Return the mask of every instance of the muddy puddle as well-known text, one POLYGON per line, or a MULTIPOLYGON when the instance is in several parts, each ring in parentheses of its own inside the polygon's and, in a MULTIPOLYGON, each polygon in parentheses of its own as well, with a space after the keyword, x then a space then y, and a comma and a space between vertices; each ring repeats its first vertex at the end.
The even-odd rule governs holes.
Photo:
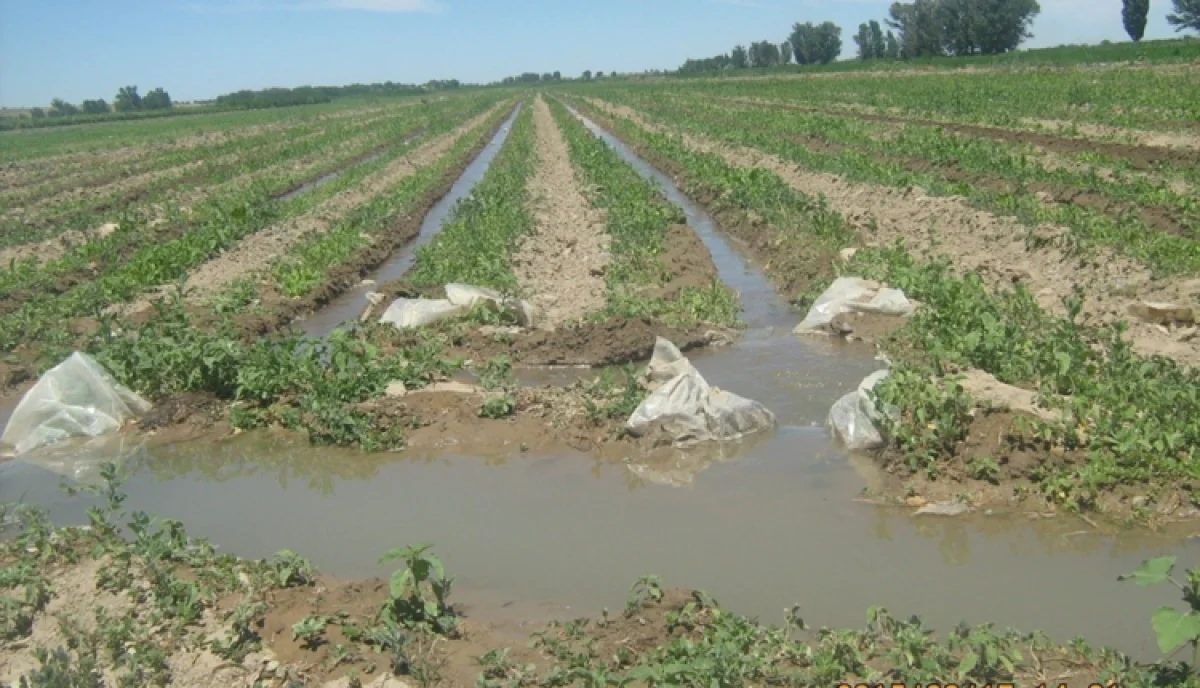
POLYGON ((519 103, 491 140, 468 165, 447 194, 440 199, 424 217, 417 238, 402 247, 386 262, 366 277, 363 284, 340 295, 319 311, 295 323, 295 327, 311 337, 325 337, 343 323, 355 320, 367 305, 366 294, 374 289, 376 285, 400 278, 411 266, 418 249, 429 242, 438 233, 457 202, 469 196, 475 185, 479 183, 502 146, 520 110, 519 103))
MULTIPOLYGON (((1023 514, 978 514, 963 518, 910 515, 909 509, 875 507, 854 500, 874 477, 869 460, 848 456, 833 445, 823 423, 831 403, 880 366, 871 347, 790 335, 801 314, 791 312, 758 268, 664 177, 587 123, 685 209, 689 222, 710 250, 723 280, 740 293, 747 327, 735 344, 690 356, 712 384, 765 403, 779 418, 778 430, 713 450, 669 452, 652 462, 600 460, 566 448, 534 453, 511 446, 488 446, 488 438, 463 438, 459 453, 376 453, 317 447, 289 435, 250 432, 228 440, 155 445, 115 438, 107 450, 70 452, 0 464, 0 501, 23 500, 47 506, 59 521, 85 521, 87 503, 57 490, 62 476, 95 480, 95 455, 124 457, 130 508, 182 520, 190 531, 242 556, 264 556, 286 547, 303 553, 329 574, 348 577, 386 574, 375 561, 384 550, 415 542, 431 541, 456 579, 455 596, 475 616, 492 621, 533 623, 621 609, 630 584, 643 574, 659 574, 668 585, 705 589, 733 611, 779 621, 786 606, 799 602, 806 621, 815 626, 862 626, 869 606, 884 606, 899 615, 917 614, 944 631, 961 621, 1043 630, 1063 641, 1077 635, 1150 659, 1158 656, 1148 618, 1155 606, 1174 603, 1178 594, 1168 587, 1141 589, 1116 581, 1146 557, 1177 553, 1182 565, 1200 565, 1200 548, 1184 533, 1103 535, 1075 516, 1035 519, 1023 514)), ((430 240, 456 200, 467 194, 503 141, 511 120, 422 226, 420 243, 430 240)), ((366 286, 299 326, 317 337, 359 314, 366 286)), ((580 370, 521 370, 521 379, 562 384, 581 375, 580 370)), ((415 246, 409 246, 372 278, 384 282, 407 270, 415 246)))

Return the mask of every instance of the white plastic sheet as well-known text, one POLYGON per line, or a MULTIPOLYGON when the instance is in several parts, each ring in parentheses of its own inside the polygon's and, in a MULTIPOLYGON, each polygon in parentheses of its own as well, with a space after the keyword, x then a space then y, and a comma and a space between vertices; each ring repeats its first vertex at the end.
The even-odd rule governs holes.
POLYGON ((445 284, 445 292, 448 300, 455 305, 461 305, 471 308, 481 303, 492 303, 499 309, 513 313, 522 327, 534 327, 536 318, 533 306, 524 300, 507 297, 496 291, 488 288, 456 283, 445 284))
POLYGON ((463 284, 450 283, 445 286, 446 299, 417 299, 399 298, 392 302, 380 318, 380 322, 390 323, 400 328, 420 327, 467 314, 475 306, 482 303, 494 304, 498 309, 508 311, 515 315, 518 323, 524 327, 535 327, 536 312, 533 306, 524 300, 505 297, 495 290, 463 284))
POLYGON ((884 287, 877 282, 856 277, 838 277, 813 304, 803 321, 794 329, 794 333, 823 333, 835 317, 843 313, 858 312, 870 312, 888 315, 907 316, 913 312, 915 306, 906 297, 902 290, 884 287))
POLYGON ((827 419, 827 423, 835 437, 849 450, 864 450, 881 448, 886 443, 878 427, 882 415, 870 393, 876 384, 888 375, 889 371, 885 369, 871 374, 862 380, 857 389, 841 397, 831 408, 827 419))
POLYGON ((669 341, 659 338, 656 342, 656 362, 653 358, 650 373, 652 380, 661 380, 672 369, 679 371, 649 395, 627 420, 626 428, 635 438, 657 433, 676 446, 684 447, 706 441, 729 441, 773 427, 775 423, 775 414, 759 403, 710 386, 669 341))
POLYGON ((24 396, 10 418, 0 439, 0 446, 16 456, 68 438, 80 436, 95 437, 118 429, 127 421, 148 411, 152 406, 139 396, 115 381, 103 367, 87 354, 76 352, 61 363, 45 373, 24 396))
POLYGON ((399 298, 391 303, 380 318, 381 323, 390 323, 400 328, 420 327, 444 320, 464 315, 470 310, 469 306, 456 305, 448 300, 418 299, 399 298))

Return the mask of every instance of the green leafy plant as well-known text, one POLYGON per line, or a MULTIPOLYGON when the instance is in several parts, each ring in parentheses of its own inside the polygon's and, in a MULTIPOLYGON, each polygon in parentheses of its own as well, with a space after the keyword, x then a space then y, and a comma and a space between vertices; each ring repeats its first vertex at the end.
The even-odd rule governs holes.
POLYGON ((1174 585, 1182 591, 1187 610, 1182 612, 1172 606, 1161 606, 1152 614, 1152 624, 1159 648, 1164 653, 1168 653, 1185 644, 1192 647, 1192 672, 1200 670, 1200 568, 1187 569, 1183 583, 1171 577, 1177 560, 1174 555, 1146 560, 1132 573, 1120 577, 1119 580, 1132 582, 1139 587, 1153 586, 1168 582, 1174 585))
POLYGON ((414 546, 389 550, 379 562, 400 561, 404 564, 392 574, 389 581, 390 597, 383 604, 378 615, 386 624, 443 635, 452 635, 456 632, 458 617, 448 603, 453 580, 446 575, 442 561, 432 553, 432 545, 426 543, 414 546))

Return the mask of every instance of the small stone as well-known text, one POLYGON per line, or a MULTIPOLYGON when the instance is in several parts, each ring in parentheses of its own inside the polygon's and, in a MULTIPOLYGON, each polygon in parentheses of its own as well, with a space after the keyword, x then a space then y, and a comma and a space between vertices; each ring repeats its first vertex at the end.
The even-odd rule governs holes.
POLYGON ((368 302, 373 305, 377 305, 381 303, 385 298, 383 294, 378 292, 367 292, 365 296, 368 302))
POLYGON ((852 247, 842 249, 839 253, 839 257, 841 261, 846 262, 852 259, 856 254, 858 249, 853 247, 852 247))
POLYGON ((477 394, 482 393, 482 389, 476 386, 456 381, 446 381, 431 384, 425 387, 407 392, 407 394, 434 393, 477 394))
POLYGON ((917 510, 914 515, 958 516, 966 513, 970 510, 968 506, 964 504, 955 502, 942 502, 940 503, 931 503, 924 506, 917 510))
POLYGON ((924 497, 918 496, 911 496, 905 499, 905 505, 913 507, 921 507, 925 506, 928 502, 924 497))
POLYGON ((1131 499, 1131 505, 1136 508, 1144 507, 1148 505, 1150 500, 1147 496, 1142 495, 1138 495, 1131 499))
POLYGON ((385 396, 396 398, 405 396, 408 392, 408 391, 405 385, 402 381, 395 381, 388 384, 385 390, 385 396))
POLYGON ((376 280, 368 279, 364 279, 360 282, 360 286, 374 286, 377 284, 376 280))
POLYGON ((1129 313, 1147 322, 1163 325, 1179 323, 1189 325, 1195 323, 1195 311, 1190 307, 1164 302, 1141 302, 1129 305, 1129 313))
POLYGON ((277 673, 281 665, 279 661, 273 660, 267 662, 265 669, 265 673, 273 674, 277 673))

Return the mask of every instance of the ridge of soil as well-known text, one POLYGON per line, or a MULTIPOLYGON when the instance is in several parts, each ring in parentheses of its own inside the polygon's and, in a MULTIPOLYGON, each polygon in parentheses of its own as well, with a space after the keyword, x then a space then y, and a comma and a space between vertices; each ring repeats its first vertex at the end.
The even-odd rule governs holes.
MULTIPOLYGON (((828 142, 814 135, 784 136, 788 140, 816 151, 836 153, 854 151, 881 163, 896 163, 915 172, 937 175, 951 182, 967 182, 978 188, 1002 194, 1013 193, 1024 190, 1036 193, 1042 204, 1072 204, 1092 209, 1116 219, 1126 214, 1133 214, 1139 217, 1146 226, 1165 233, 1190 237, 1194 231, 1185 225, 1188 221, 1185 214, 1170 205, 1148 205, 1112 198, 1101 192, 1062 184, 1039 182, 1023 184, 1018 181, 967 169, 956 160, 933 160, 898 154, 882 154, 866 151, 852 146, 828 142)), ((734 119, 707 115, 705 120, 733 127, 740 126, 734 119)))
POLYGON ((513 271, 527 298, 537 309, 545 327, 552 328, 604 308, 606 288, 604 276, 611 258, 608 247, 609 237, 605 227, 605 212, 593 206, 583 192, 580 174, 570 160, 567 145, 544 100, 539 94, 533 106, 538 164, 527 186, 534 224, 510 258, 513 271))
MULTIPOLYGON (((86 230, 68 230, 46 240, 0 249, 0 263, 11 260, 21 261, 35 255, 43 265, 59 258, 69 251, 90 241, 107 236, 110 232, 102 227, 86 230)), ((79 285, 95 279, 101 274, 102 266, 94 262, 80 269, 53 276, 51 280, 27 289, 20 289, 7 294, 0 293, 0 316, 13 312, 29 298, 30 292, 53 295, 62 294, 79 285)), ((119 245, 115 252, 115 262, 122 263, 142 249, 145 241, 170 241, 183 235, 190 228, 186 220, 165 225, 150 222, 145 231, 119 245)), ((213 189, 247 183, 293 161, 288 161, 239 176, 217 185, 213 189)), ((352 161, 318 171, 310 171, 300 185, 311 184, 328 174, 348 169, 362 162, 360 154, 352 161)), ((307 157, 322 158, 330 157, 327 151, 307 157)), ((193 191, 190 195, 196 198, 203 197, 203 191, 193 191)), ((179 200, 184 207, 189 201, 186 197, 179 200)), ((273 196, 283 195, 272 191, 273 196)))
MULTIPOLYGON (((359 187, 343 190, 323 202, 307 214, 288 219, 247 236, 234 247, 199 266, 189 274, 184 289, 188 299, 194 301, 210 297, 232 282, 266 267, 274 259, 284 254, 288 248, 305 237, 328 229, 348 210, 381 193, 412 174, 418 169, 435 161, 473 128, 494 115, 498 108, 472 118, 452 131, 429 142, 391 162, 386 168, 359 187)), ((125 308, 125 312, 132 313, 150 308, 153 295, 138 300, 125 308)), ((159 288, 158 294, 171 286, 159 288)))
MULTIPOLYGON (((913 124, 940 128, 947 131, 1005 142, 1034 145, 1056 153, 1101 153, 1128 160, 1133 169, 1155 171, 1161 163, 1187 168, 1200 167, 1200 150, 1159 145, 1137 145, 1087 139, 986 125, 952 122, 801 105, 766 99, 734 97, 718 97, 724 101, 879 122, 893 124, 913 124)), ((1112 129, 1134 135, 1137 131, 1112 129)))
MULTIPOLYGON (((488 130, 456 164, 447 169, 438 182, 417 199, 410 212, 397 219, 391 228, 372 236, 372 243, 359 249, 348 260, 329 271, 325 283, 305 296, 293 298, 280 294, 269 285, 260 285, 260 301, 255 311, 240 316, 235 320, 246 337, 263 336, 289 327, 296 317, 315 311, 348 289, 360 283, 364 275, 380 265, 399 247, 417 236, 423 216, 447 193, 469 163, 479 154, 503 123, 504 115, 491 110, 488 114, 495 117, 488 130)), ((38 352, 35 347, 26 347, 17 362, 0 360, 0 389, 31 385, 38 352)), ((204 327, 215 320, 216 315, 210 310, 192 302, 187 308, 197 327, 204 327)), ((71 332, 78 335, 92 331, 98 325, 93 318, 83 317, 71 322, 71 332)), ((151 316, 154 308, 148 307, 129 315, 129 323, 135 327, 151 316)))
MULTIPOLYGON (((1171 330, 1129 316, 1129 306, 1146 300, 1187 304, 1200 300, 1200 278, 1156 280, 1148 268, 1103 247, 1086 256, 1067 254, 1053 241, 1070 230, 1046 225, 1030 230, 1015 220, 976 210, 960 197, 931 197, 918 188, 898 189, 849 182, 834 175, 803 170, 794 164, 758 150, 729 146, 693 135, 685 135, 686 144, 698 150, 717 154, 736 167, 762 167, 770 170, 798 191, 811 197, 822 197, 857 230, 867 246, 886 246, 902 238, 912 253, 926 256, 947 255, 958 272, 976 271, 994 288, 1009 287, 1018 282, 1024 285, 1044 309, 1057 314, 1065 313, 1063 299, 1072 295, 1077 286, 1085 293, 1082 316, 1093 323, 1129 322, 1126 337, 1142 355, 1164 355, 1190 367, 1200 364, 1200 336, 1191 328, 1171 330)), ((628 107, 594 103, 651 131, 662 130, 628 107)))

